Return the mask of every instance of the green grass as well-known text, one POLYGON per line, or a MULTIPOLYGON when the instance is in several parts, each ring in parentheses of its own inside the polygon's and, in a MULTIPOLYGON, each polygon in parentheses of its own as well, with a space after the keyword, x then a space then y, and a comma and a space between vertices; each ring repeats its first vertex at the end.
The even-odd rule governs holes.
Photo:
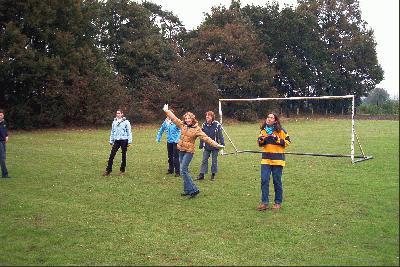
MULTIPOLYGON (((121 153, 116 156, 112 177, 102 177, 110 150, 108 143, 109 129, 89 130, 57 130, 26 132, 11 132, 7 150, 7 163, 11 179, 0 179, 0 265, 362 265, 388 265, 399 266, 399 121, 357 121, 357 132, 366 154, 374 155, 374 159, 351 165, 350 158, 332 158, 288 155, 283 177, 284 201, 282 210, 278 212, 259 212, 255 210, 260 198, 260 154, 239 154, 219 157, 219 171, 216 182, 211 182, 208 174, 205 181, 197 182, 201 192, 196 198, 190 200, 180 196, 182 189, 182 179, 165 175, 167 168, 165 138, 160 145, 154 141, 159 125, 138 126, 133 124, 133 145, 128 152, 127 173, 125 177, 116 176, 121 153)), ((294 141, 287 151, 350 154, 350 122, 343 120, 292 120, 282 122, 294 141)), ((257 124, 234 124, 224 126, 239 149, 256 149, 257 124)), ((189 169, 194 178, 200 169, 201 151, 197 151, 189 169)), ((228 144, 225 152, 233 149, 228 144)))

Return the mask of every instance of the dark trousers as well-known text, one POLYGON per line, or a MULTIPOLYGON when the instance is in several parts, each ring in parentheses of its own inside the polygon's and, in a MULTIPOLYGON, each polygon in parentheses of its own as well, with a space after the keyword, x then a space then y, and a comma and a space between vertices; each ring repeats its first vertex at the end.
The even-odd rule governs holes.
POLYGON ((168 160, 169 168, 168 166, 168 171, 169 173, 173 173, 180 174, 180 173, 179 152, 177 148, 177 143, 168 143, 167 141, 168 160))
POLYGON ((8 175, 8 171, 6 167, 6 145, 4 141, 0 141, 0 162, 2 174, 2 177, 7 177, 8 175))
POLYGON ((108 165, 106 169, 107 172, 112 172, 113 161, 116 154, 120 147, 121 147, 122 153, 122 157, 120 169, 121 172, 125 172, 126 164, 126 157, 128 142, 128 140, 116 140, 113 145, 111 151, 108 162, 108 165))

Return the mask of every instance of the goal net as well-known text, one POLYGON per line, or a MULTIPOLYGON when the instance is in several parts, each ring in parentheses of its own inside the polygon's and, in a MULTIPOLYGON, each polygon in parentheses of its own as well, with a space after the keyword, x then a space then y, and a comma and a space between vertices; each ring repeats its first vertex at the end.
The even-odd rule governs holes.
POLYGON ((343 96, 301 97, 277 98, 228 99, 219 99, 219 116, 221 125, 225 135, 225 142, 226 146, 224 150, 223 155, 243 153, 261 153, 255 141, 258 135, 259 129, 252 127, 252 130, 248 130, 243 123, 228 123, 223 124, 225 118, 235 118, 235 121, 260 119, 264 121, 269 112, 278 114, 281 119, 284 129, 288 121, 297 134, 293 137, 293 132, 288 131, 296 146, 290 145, 285 153, 286 154, 309 156, 338 157, 345 157, 350 158, 352 163, 355 163, 374 158, 365 154, 356 132, 355 121, 355 99, 354 95, 345 95, 343 96), (330 118, 324 125, 324 129, 313 130, 316 124, 309 124, 308 120, 318 121, 320 118, 325 119, 330 118), (292 147, 299 150, 292 152, 292 147), (322 151, 313 151, 313 149, 317 149, 322 151), (300 142, 299 138, 306 141, 300 142), (333 151, 325 151, 330 149, 333 151))

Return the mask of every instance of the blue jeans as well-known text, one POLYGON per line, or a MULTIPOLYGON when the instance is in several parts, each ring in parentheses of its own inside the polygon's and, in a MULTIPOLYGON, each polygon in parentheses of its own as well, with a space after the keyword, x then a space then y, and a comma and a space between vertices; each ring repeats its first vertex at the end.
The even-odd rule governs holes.
POLYGON ((180 173, 183 179, 183 182, 184 192, 188 194, 192 194, 193 193, 199 191, 199 190, 196 185, 193 181, 192 177, 189 174, 189 170, 188 168, 191 161, 193 157, 193 153, 186 152, 182 151, 179 152, 180 169, 180 173))
POLYGON ((277 204, 281 204, 283 199, 282 175, 283 167, 284 166, 271 165, 265 164, 261 164, 261 192, 262 190, 261 198, 261 202, 265 204, 269 204, 269 183, 271 172, 272 174, 275 194, 275 203, 277 204))
POLYGON ((208 172, 208 160, 210 156, 211 155, 212 155, 212 159, 211 170, 212 173, 217 173, 218 169, 218 163, 217 158, 219 150, 210 150, 204 149, 203 154, 202 164, 201 166, 200 173, 207 174, 208 172))
POLYGON ((1 142, 0 140, 0 166, 1 164, 2 177, 7 177, 8 175, 8 171, 6 167, 6 146, 5 142, 1 142))

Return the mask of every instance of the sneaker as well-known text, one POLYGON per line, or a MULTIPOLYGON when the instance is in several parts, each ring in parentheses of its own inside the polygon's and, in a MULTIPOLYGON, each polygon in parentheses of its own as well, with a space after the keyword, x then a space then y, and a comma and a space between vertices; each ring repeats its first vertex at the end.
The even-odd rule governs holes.
POLYGON ((180 177, 180 173, 177 173, 176 172, 175 177, 180 177))
POLYGON ((261 203, 256 209, 256 210, 261 211, 265 211, 265 210, 269 209, 268 204, 261 203))
POLYGON ((197 178, 196 180, 204 180, 204 174, 202 173, 200 173, 197 178))
POLYGON ((189 198, 193 198, 197 196, 195 195, 197 195, 201 192, 198 190, 190 194, 189 198))
POLYGON ((211 177, 211 181, 215 181, 215 173, 212 173, 211 177))
POLYGON ((169 171, 168 170, 166 174, 169 175, 169 174, 173 174, 173 172, 169 171))
POLYGON ((110 176, 111 172, 106 171, 101 175, 104 176, 110 176))
POLYGON ((277 210, 281 209, 281 204, 277 203, 273 205, 272 210, 277 210))
POLYGON ((187 196, 191 194, 184 192, 179 195, 183 196, 187 196))
POLYGON ((125 172, 121 171, 120 171, 118 175, 120 176, 124 176, 125 174, 125 172))

